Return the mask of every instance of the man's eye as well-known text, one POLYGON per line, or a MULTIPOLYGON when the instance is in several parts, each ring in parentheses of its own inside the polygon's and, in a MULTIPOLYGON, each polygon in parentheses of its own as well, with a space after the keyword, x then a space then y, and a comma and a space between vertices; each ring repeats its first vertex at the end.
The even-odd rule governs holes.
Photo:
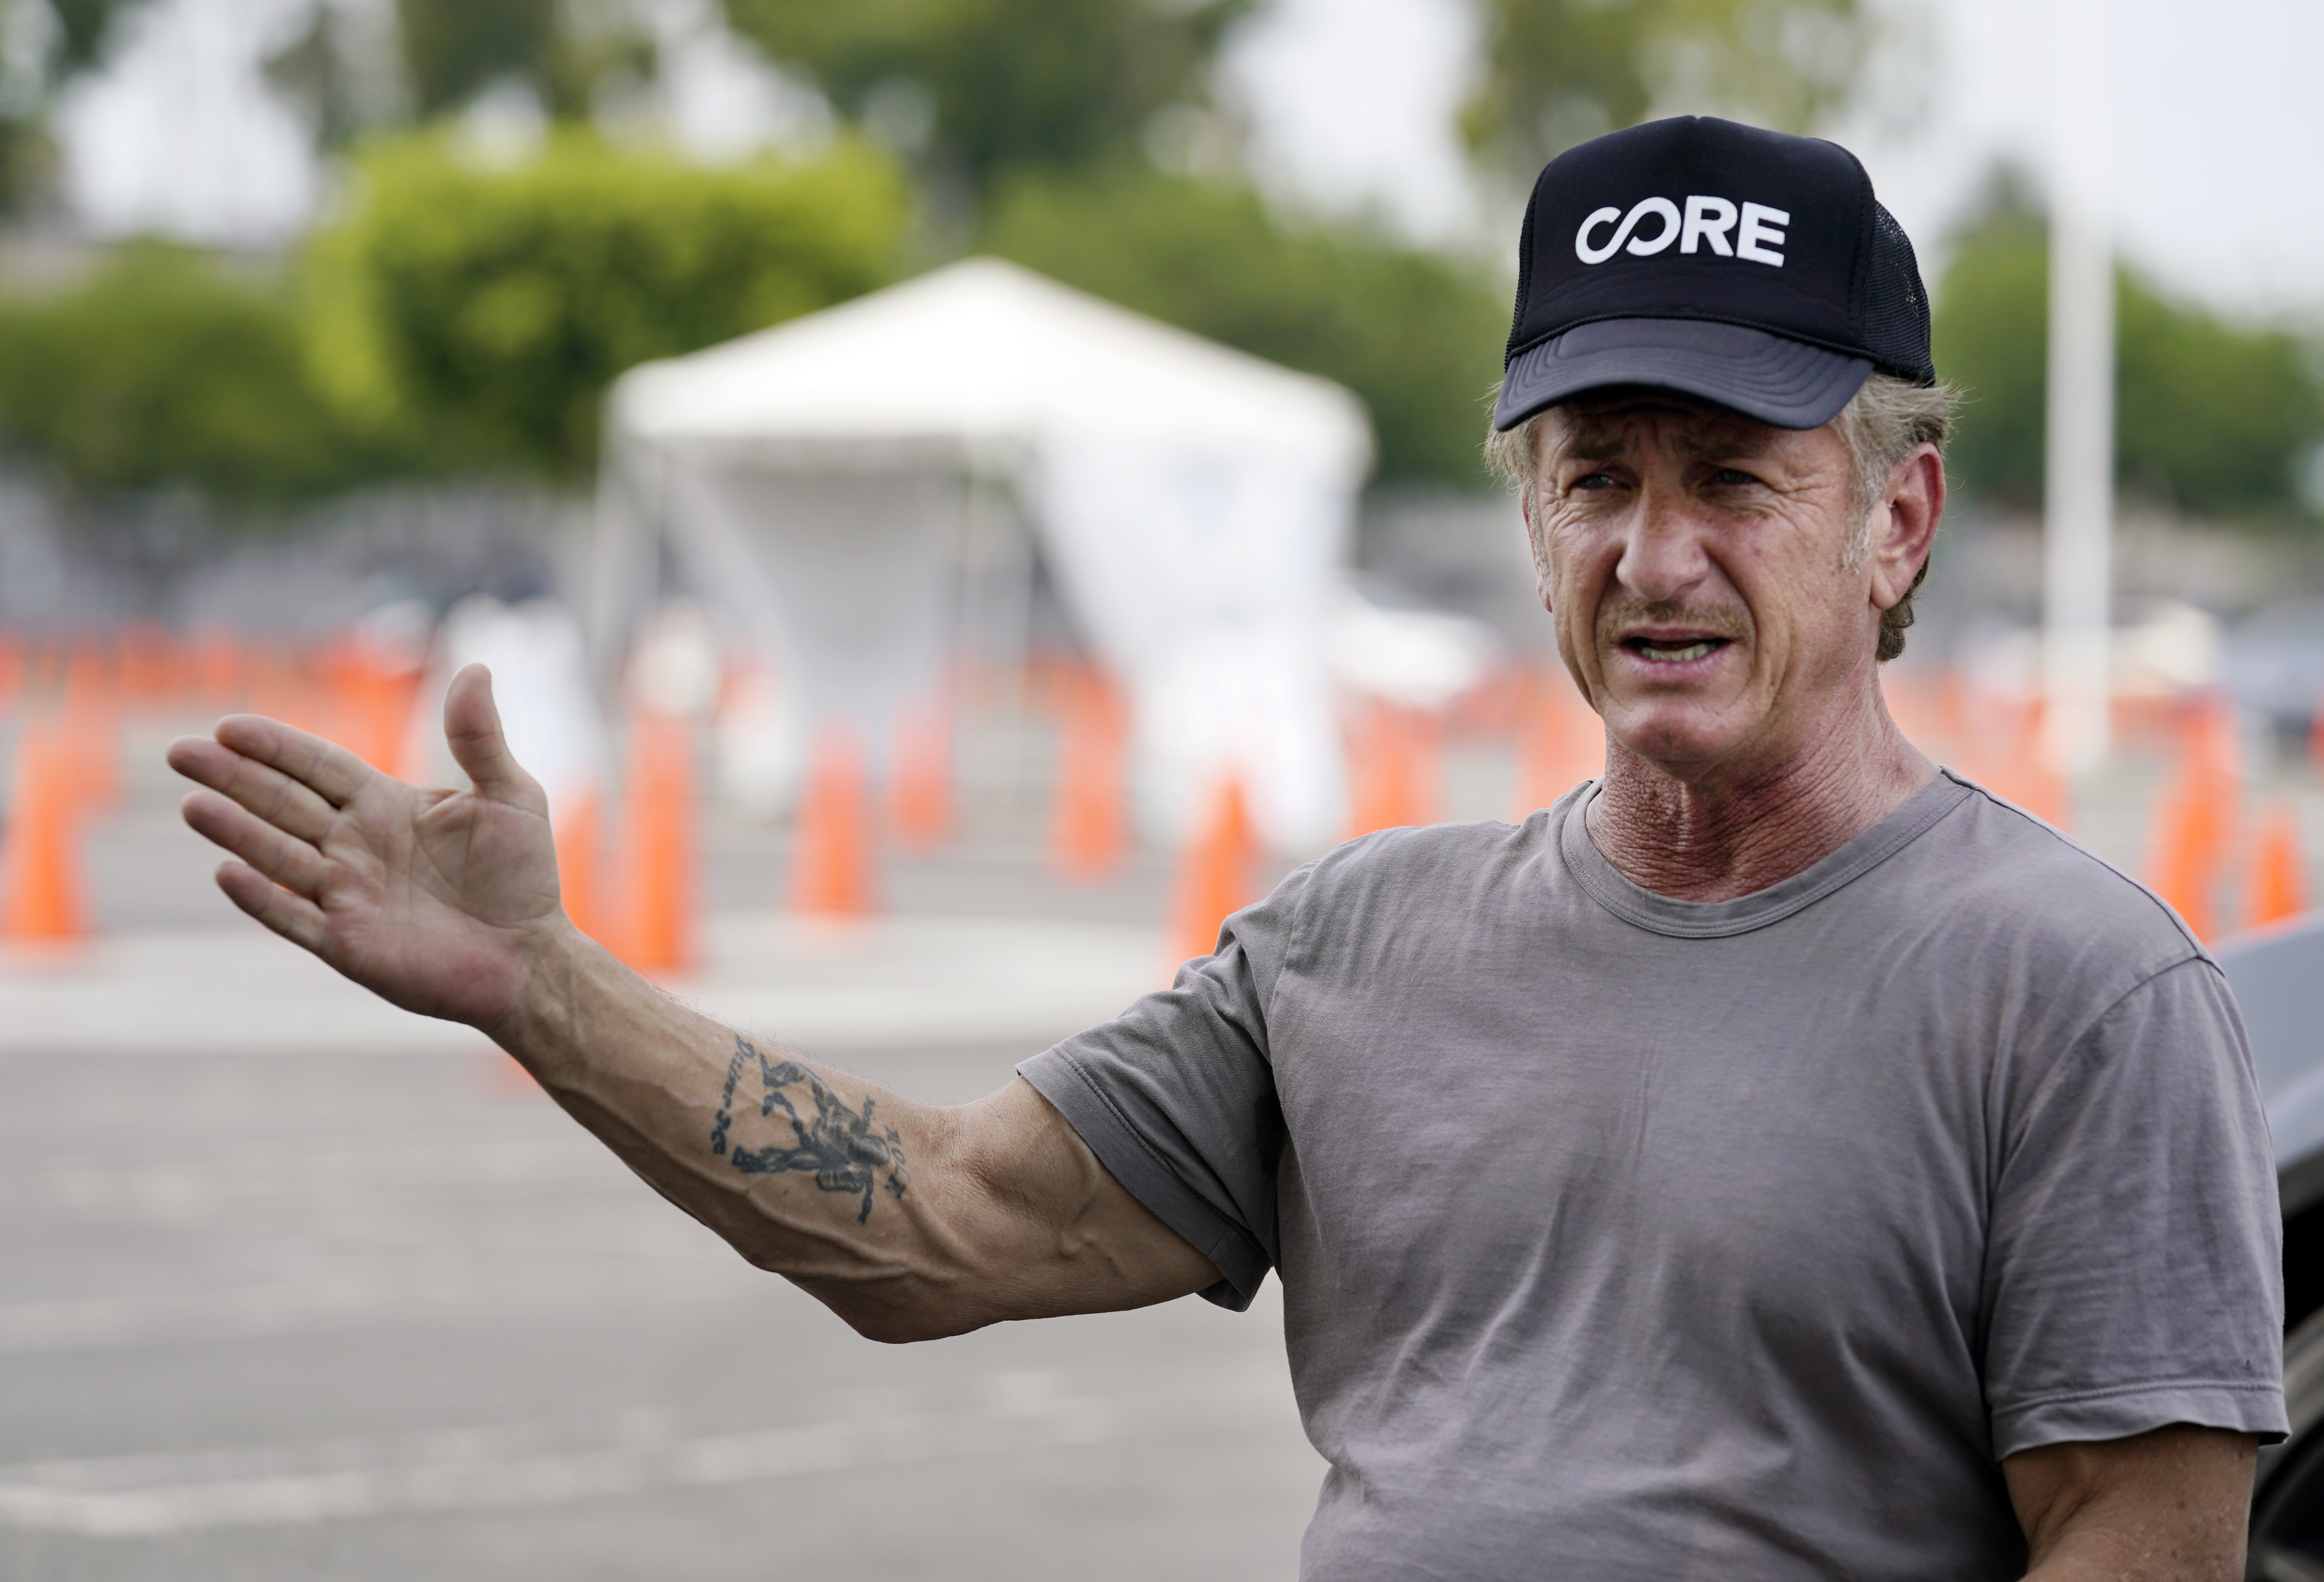
POLYGON ((1720 468, 1714 473, 1712 481, 1720 486, 1728 487, 1749 486, 1758 481, 1748 473, 1733 468, 1720 468))
POLYGON ((1575 480, 1572 486, 1574 490, 1593 491, 1615 487, 1615 480, 1611 474, 1602 472, 1595 472, 1575 480))

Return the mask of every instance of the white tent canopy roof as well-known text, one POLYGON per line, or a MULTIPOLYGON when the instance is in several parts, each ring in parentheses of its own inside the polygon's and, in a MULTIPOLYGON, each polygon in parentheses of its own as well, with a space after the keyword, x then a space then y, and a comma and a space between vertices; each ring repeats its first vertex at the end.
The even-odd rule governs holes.
POLYGON ((1367 414, 1351 392, 1128 312, 1000 261, 976 258, 734 342, 629 372, 613 389, 599 584, 610 598, 641 581, 647 534, 665 533, 693 587, 779 659, 802 742, 826 720, 845 720, 881 740, 900 711, 940 684, 946 645, 969 628, 1028 643, 1035 558, 971 549, 981 492, 963 479, 1006 481, 1079 633, 1132 693, 1138 796, 1155 828, 1186 828, 1226 776, 1246 785, 1259 825, 1281 845, 1314 844, 1336 827, 1342 791, 1336 707, 1321 642, 1372 446, 1367 414), (1022 566, 1022 589, 982 590, 1010 564, 1022 566))
POLYGON ((694 354, 637 367, 614 385, 612 415, 615 434, 630 440, 850 446, 926 443, 1000 458, 1067 435, 1127 432, 1194 449, 1278 450, 1360 474, 1370 456, 1370 427, 1360 403, 1340 385, 1295 373, 1120 308, 996 259, 961 261, 872 295, 694 354))

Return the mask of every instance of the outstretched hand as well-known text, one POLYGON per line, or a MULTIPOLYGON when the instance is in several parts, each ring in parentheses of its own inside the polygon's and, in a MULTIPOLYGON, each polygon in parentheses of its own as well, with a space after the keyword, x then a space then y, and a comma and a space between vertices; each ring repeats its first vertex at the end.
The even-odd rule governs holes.
POLYGON ((489 1029, 513 1012, 530 965, 570 926, 562 911, 545 792, 509 753, 484 667, 472 664, 455 676, 445 704, 445 732, 455 759, 475 786, 470 791, 420 790, 375 769, 343 748, 263 715, 231 715, 218 722, 212 737, 180 737, 167 750, 171 767, 205 787, 185 797, 182 814, 193 829, 235 856, 217 870, 217 884, 242 910, 401 1007, 489 1029))

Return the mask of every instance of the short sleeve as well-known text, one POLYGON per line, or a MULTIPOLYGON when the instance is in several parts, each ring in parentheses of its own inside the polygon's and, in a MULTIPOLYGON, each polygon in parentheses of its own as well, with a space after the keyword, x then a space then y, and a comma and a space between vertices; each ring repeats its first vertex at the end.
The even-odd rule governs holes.
POLYGON ((1121 1185, 1215 1265, 1223 1278, 1201 1294, 1236 1311, 1248 1308, 1277 1256, 1276 1174, 1282 1149, 1283 1123, 1268 1047, 1267 1010, 1311 869, 1290 875, 1265 901, 1228 918, 1214 954, 1185 963, 1170 989, 1146 996, 1117 1019, 1072 1036, 1017 1069, 1062 1115, 1121 1185))
POLYGON ((2282 1386, 2281 1228, 2269 1136, 2240 1021, 2218 969, 2199 956, 2152 976, 2112 1006, 2000 1116, 1986 1284, 1987 1393, 1997 1457, 2053 1442, 2119 1439, 2177 1422, 2282 1438, 2287 1430, 2282 1386))

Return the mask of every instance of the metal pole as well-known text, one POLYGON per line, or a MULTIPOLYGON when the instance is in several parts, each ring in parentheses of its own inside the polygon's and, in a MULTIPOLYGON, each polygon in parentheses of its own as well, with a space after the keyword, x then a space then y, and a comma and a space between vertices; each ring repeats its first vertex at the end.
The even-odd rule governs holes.
POLYGON ((2112 0, 2053 0, 2055 22, 2045 492, 2045 750, 2054 767, 2069 775, 2086 773, 2102 765, 2107 750, 2113 478, 2115 297, 2110 215, 2112 0))

